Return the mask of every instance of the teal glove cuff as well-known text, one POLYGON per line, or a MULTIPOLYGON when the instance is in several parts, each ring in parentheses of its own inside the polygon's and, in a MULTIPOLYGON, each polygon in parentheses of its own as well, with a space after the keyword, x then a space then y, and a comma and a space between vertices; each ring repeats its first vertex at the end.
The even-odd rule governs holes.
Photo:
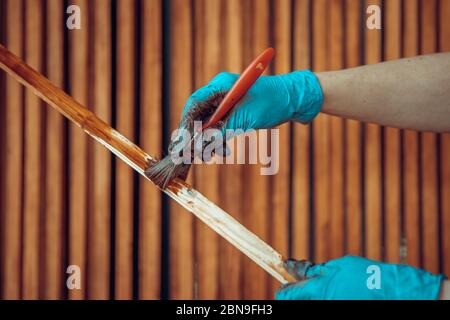
POLYGON ((284 82, 292 100, 290 104, 292 109, 292 120, 306 124, 316 117, 320 111, 324 100, 321 86, 318 79, 314 73, 308 70, 303 71, 296 71, 279 77, 285 77, 286 81, 284 82))

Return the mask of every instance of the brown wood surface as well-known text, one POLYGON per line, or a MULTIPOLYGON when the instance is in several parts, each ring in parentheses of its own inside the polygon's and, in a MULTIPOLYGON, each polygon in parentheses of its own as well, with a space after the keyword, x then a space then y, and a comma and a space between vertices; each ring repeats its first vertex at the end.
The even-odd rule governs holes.
MULTIPOLYGON (((112 145, 140 170, 148 164, 142 149, 124 147, 123 138, 105 129, 114 120, 118 130, 151 154, 166 152, 163 142, 178 125, 182 109, 189 95, 220 71, 240 73, 253 58, 269 45, 276 48, 276 56, 267 74, 306 69, 326 71, 435 52, 450 51, 450 0, 391 0, 381 1, 335 0, 198 0, 71 1, 81 7, 81 30, 68 30, 65 26, 65 2, 54 0, 6 0, 2 4, 0 39, 3 45, 47 76, 56 86, 34 82, 28 86, 37 86, 57 100, 46 100, 48 105, 65 105, 64 114, 72 120, 81 121, 83 129, 112 145), (375 31, 365 28, 368 4, 382 5, 383 30, 375 31), (85 109, 74 108, 69 96, 55 97, 56 87, 65 88, 71 96, 97 114, 104 122, 99 121, 85 109)), ((0 228, 0 297, 6 299, 23 298, 82 299, 117 298, 125 299, 192 298, 260 299, 273 297, 278 283, 239 251, 142 178, 137 180, 128 167, 118 159, 111 168, 111 154, 76 126, 66 121, 8 75, 0 85, 1 131, 4 135, 0 162, 2 166, 0 228), (81 267, 81 290, 67 290, 66 270, 71 264, 81 267)), ((362 255, 391 262, 404 262, 436 272, 450 273, 450 139, 447 134, 421 133, 367 124, 320 115, 311 125, 291 124, 280 126, 279 173, 274 176, 261 176, 260 165, 194 166, 188 180, 245 226, 286 256, 320 262, 347 254, 362 255)))

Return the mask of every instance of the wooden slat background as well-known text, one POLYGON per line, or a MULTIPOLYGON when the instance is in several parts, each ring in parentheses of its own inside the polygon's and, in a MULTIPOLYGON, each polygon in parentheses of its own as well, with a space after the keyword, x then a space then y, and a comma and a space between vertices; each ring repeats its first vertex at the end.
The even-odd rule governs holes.
MULTIPOLYGON (((318 71, 334 70, 429 53, 450 51, 450 0, 95 0, 0 0, 0 42, 150 153, 159 156, 165 151, 171 131, 177 127, 181 111, 188 96, 222 70, 238 73, 265 47, 272 46, 278 51, 268 75, 303 69, 318 71), (371 4, 381 5, 383 15, 383 30, 368 30, 365 26, 366 7, 371 4), (80 5, 82 15, 81 30, 65 29, 66 9, 69 4, 80 5)), ((187 212, 160 192, 11 78, 0 72, 0 79, 0 241, 0 298, 5 299, 191 299, 271 299, 278 284, 269 275, 187 212), (81 290, 68 290, 66 268, 77 264, 81 270, 81 290)), ((286 256, 324 261, 349 253, 392 262, 403 262, 450 275, 450 138, 448 134, 417 133, 320 115, 311 125, 285 124, 280 129, 278 175, 261 177, 258 165, 196 166, 188 179, 194 186, 286 256)))

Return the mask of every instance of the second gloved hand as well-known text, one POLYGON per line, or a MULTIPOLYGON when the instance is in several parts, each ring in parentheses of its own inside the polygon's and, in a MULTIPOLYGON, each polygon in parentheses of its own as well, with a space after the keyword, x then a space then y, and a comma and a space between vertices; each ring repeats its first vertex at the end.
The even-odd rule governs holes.
POLYGON ((300 282, 285 285, 276 294, 276 299, 287 300, 417 300, 423 300, 438 299, 441 282, 446 278, 442 275, 434 275, 424 270, 401 264, 389 264, 353 256, 347 256, 317 265, 307 261, 287 260, 284 267, 300 282))
MULTIPOLYGON (((318 80, 312 72, 308 71, 298 71, 287 74, 272 76, 261 76, 253 85, 242 99, 238 102, 224 128, 224 130, 229 129, 241 129, 245 131, 249 129, 255 129, 272 128, 290 120, 306 123, 310 121, 317 115, 321 108, 323 101, 323 94, 318 80)), ((192 106, 201 101, 205 100, 216 92, 229 90, 240 75, 223 72, 214 77, 207 85, 194 92, 188 100, 183 110, 183 114, 192 106)))

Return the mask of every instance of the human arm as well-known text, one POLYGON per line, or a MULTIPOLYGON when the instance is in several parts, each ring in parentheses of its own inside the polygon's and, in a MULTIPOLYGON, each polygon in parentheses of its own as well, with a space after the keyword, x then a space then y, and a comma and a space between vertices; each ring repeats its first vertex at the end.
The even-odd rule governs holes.
POLYGON ((414 57, 337 71, 317 73, 324 95, 324 101, 321 111, 327 114, 395 127, 412 129, 424 131, 450 132, 450 53, 441 53, 414 57))

